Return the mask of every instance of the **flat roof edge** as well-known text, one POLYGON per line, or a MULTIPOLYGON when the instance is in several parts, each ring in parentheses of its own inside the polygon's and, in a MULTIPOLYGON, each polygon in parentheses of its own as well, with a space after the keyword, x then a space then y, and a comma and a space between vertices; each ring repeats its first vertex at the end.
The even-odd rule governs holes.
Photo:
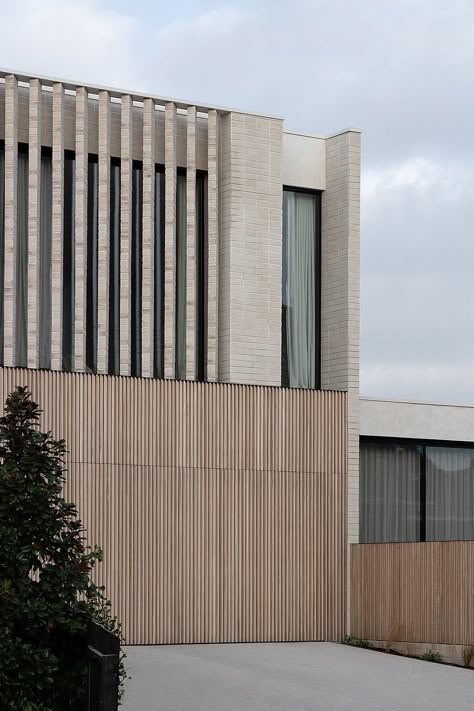
POLYGON ((84 87, 92 93, 100 91, 108 91, 113 97, 119 97, 123 95, 127 95, 131 96, 133 100, 141 101, 145 98, 150 98, 155 100, 160 103, 165 103, 170 102, 175 103, 178 108, 186 108, 189 106, 196 106, 197 110, 205 112, 211 109, 223 114, 232 113, 245 114, 253 116, 283 121, 283 117, 265 113, 260 113, 255 111, 232 108, 192 101, 161 96, 157 94, 133 91, 116 87, 112 87, 88 82, 71 80, 34 73, 29 73, 22 71, 0 67, 0 76, 12 75, 16 76, 19 81, 29 81, 34 78, 49 84, 59 83, 63 84, 65 88, 74 90, 77 87, 84 87))
POLYGON ((431 401, 408 400, 404 399, 362 396, 361 396, 359 398, 360 401, 378 402, 398 404, 435 406, 440 407, 467 408, 474 409, 474 404, 451 403, 431 401))

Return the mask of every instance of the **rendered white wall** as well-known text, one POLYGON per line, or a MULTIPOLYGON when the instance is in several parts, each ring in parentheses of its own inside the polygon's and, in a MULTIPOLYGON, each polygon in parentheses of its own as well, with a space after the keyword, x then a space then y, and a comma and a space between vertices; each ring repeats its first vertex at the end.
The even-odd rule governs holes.
POLYGON ((368 436, 393 437, 470 442, 474 442, 474 407, 401 401, 394 401, 360 398, 360 434, 368 436))

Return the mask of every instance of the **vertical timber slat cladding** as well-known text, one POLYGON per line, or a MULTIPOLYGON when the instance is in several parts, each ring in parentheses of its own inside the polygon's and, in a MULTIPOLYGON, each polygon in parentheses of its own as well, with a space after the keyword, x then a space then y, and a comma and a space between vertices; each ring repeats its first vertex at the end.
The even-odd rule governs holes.
POLYGON ((374 640, 385 640, 392 624, 400 628, 399 641, 435 644, 447 644, 468 645, 474 641, 474 609, 472 603, 472 572, 474 568, 474 541, 447 541, 447 542, 364 544, 351 546, 351 633, 357 637, 374 640))
POLYGON ((98 581, 105 584, 129 644, 342 639, 345 629, 344 505, 346 490, 346 393, 142 379, 2 368, 0 402, 17 385, 28 385, 44 411, 41 426, 66 440, 68 446, 66 496, 77 503, 90 542, 104 546, 104 560, 97 572, 98 581))

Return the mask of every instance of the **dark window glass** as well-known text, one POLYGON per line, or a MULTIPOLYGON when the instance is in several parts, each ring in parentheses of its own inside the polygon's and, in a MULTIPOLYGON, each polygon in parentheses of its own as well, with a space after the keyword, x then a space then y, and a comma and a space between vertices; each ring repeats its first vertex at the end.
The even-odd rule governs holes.
POLYGON ((39 367, 48 370, 51 366, 51 285, 52 275, 51 271, 52 249, 52 163, 51 150, 43 148, 41 159, 40 214, 39 276, 39 367))
POLYGON ((120 341, 119 343, 120 330, 120 214, 120 159, 111 159, 110 189, 110 245, 109 268, 109 328, 108 351, 108 374, 119 374, 120 341))
POLYGON ((131 375, 136 376, 141 376, 142 332, 142 211, 143 179, 142 164, 134 161, 132 172, 132 231, 131 254, 131 375))
POLYGON ((419 446, 391 446, 361 445, 360 451, 360 543, 380 542, 413 541, 420 541, 420 487, 422 454, 419 446))
POLYGON ((72 371, 74 367, 74 270, 74 249, 75 245, 74 234, 75 221, 74 217, 75 173, 75 154, 71 151, 65 151, 64 166, 64 198, 63 213, 64 217, 63 228, 63 315, 62 322, 63 326, 62 343, 62 367, 64 371, 72 371))
POLYGON ((474 540, 474 449, 451 447, 432 447, 426 446, 426 540, 430 541, 467 540, 474 540))
POLYGON ((203 382, 207 380, 207 296, 208 262, 207 216, 207 174, 198 172, 196 182, 196 212, 197 226, 196 279, 196 372, 197 380, 203 382))
POLYGON ((163 378, 164 372, 164 248, 165 214, 164 206, 165 202, 165 178, 164 171, 161 166, 156 166, 155 175, 155 238, 154 261, 154 323, 153 327, 154 331, 153 344, 154 354, 153 358, 154 366, 154 378, 163 378))
POLYGON ((17 196, 17 232, 16 255, 16 282, 15 286, 16 296, 15 347, 15 364, 19 367, 26 367, 27 363, 27 304, 28 264, 28 149, 27 145, 20 144, 18 151, 17 196))
POLYGON ((283 193, 283 247, 282 270, 282 382, 284 386, 308 388, 318 388, 320 384, 320 194, 294 190, 285 189, 283 193))
POLYGON ((175 356, 176 360, 175 371, 175 377, 179 380, 186 380, 186 374, 186 255, 186 212, 187 208, 186 191, 186 175, 180 172, 177 177, 176 218, 176 300, 175 327, 176 332, 175 343, 175 356))
POLYGON ((4 291, 4 225, 5 177, 4 150, 4 145, 3 141, 0 141, 0 296, 1 294, 0 303, 0 365, 3 365, 4 343, 4 301, 3 297, 4 291))
POLYGON ((98 303, 97 299, 98 283, 98 265, 97 261, 98 255, 98 165, 97 156, 89 154, 88 165, 88 184, 87 251, 86 304, 86 369, 90 372, 96 372, 97 368, 97 321, 98 303))

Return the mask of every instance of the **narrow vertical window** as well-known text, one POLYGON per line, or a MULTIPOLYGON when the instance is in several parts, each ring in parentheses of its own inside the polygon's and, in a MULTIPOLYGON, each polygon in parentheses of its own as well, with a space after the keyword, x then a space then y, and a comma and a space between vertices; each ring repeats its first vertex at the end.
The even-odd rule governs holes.
POLYGON ((132 231, 131 254, 131 376, 141 376, 142 322, 141 310, 142 306, 142 207, 143 185, 143 171, 141 163, 134 160, 132 174, 132 231))
POLYGON ((4 248, 4 217, 5 187, 5 173, 4 150, 4 145, 3 141, 0 141, 0 365, 3 365, 4 339, 4 248))
POLYGON ((39 367, 43 369, 50 369, 51 365, 51 281, 52 275, 51 271, 52 247, 52 158, 50 149, 43 148, 41 158, 40 218, 39 272, 39 293, 38 322, 39 342, 39 367))
POLYGON ((87 225, 87 266, 86 289, 86 368, 88 372, 96 373, 97 368, 97 319, 98 303, 97 299, 98 283, 98 165, 98 159, 96 155, 89 155, 88 162, 88 188, 87 225))
POLYGON ((110 187, 110 241, 109 274, 109 328, 108 351, 108 374, 119 374, 119 354, 120 314, 120 304, 119 300, 120 294, 120 159, 111 158, 110 187))
POLYGON ((153 341, 153 348, 154 378, 163 378, 164 370, 164 262, 165 202, 165 176, 164 171, 161 166, 156 166, 155 173, 155 234, 154 257, 154 321, 153 328, 154 332, 153 341))
POLYGON ((282 384, 289 387, 318 388, 320 383, 320 194, 291 190, 283 191, 283 248, 282 271, 282 384))
POLYGON ((208 267, 207 212, 207 173, 198 171, 196 181, 196 224, 197 232, 196 237, 197 243, 196 248, 196 373, 198 381, 203 382, 207 380, 207 277, 208 267))
POLYGON ((16 292, 15 296, 16 308, 15 335, 15 364, 19 367, 26 367, 27 363, 27 291, 28 277, 27 273, 28 265, 28 145, 20 144, 18 150, 17 197, 17 233, 16 256, 16 292))
POLYGON ((65 151, 64 164, 64 192, 63 249, 63 288, 62 347, 62 368, 66 371, 72 371, 74 363, 74 312, 75 308, 74 301, 74 242, 75 174, 75 154, 71 151, 65 151))
POLYGON ((179 380, 186 380, 186 223, 187 225, 186 216, 187 204, 186 195, 186 174, 179 173, 177 177, 176 222, 176 301, 175 328, 176 332, 175 347, 176 358, 175 377, 179 380))

